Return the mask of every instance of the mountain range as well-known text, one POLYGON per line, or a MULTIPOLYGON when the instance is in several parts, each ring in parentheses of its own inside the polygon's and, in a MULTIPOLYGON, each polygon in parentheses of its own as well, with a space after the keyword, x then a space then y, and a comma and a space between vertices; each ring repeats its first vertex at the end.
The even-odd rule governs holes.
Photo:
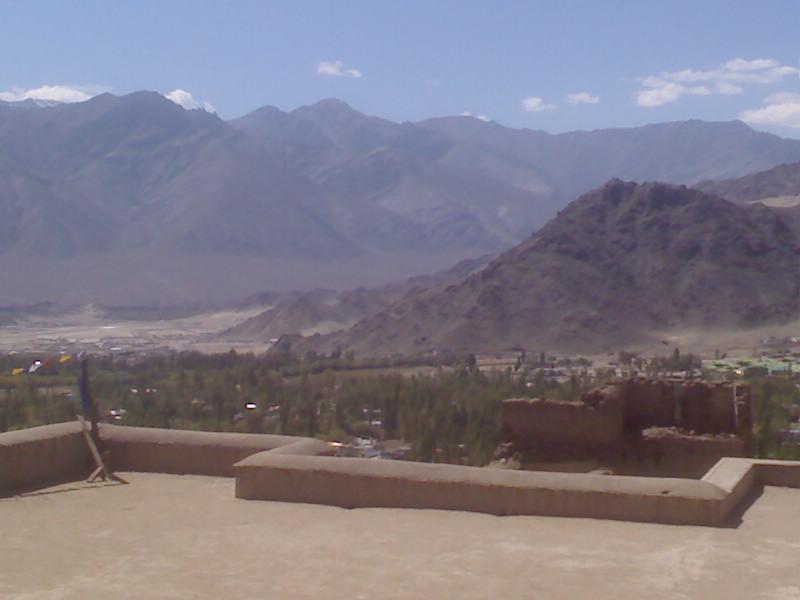
POLYGON ((577 199, 537 233, 457 283, 445 284, 410 293, 380 312, 360 320, 352 328, 327 335, 308 337, 295 346, 297 350, 331 351, 336 348, 370 354, 410 353, 443 350, 475 352, 521 347, 576 352, 596 352, 657 343, 665 333, 686 330, 738 330, 796 319, 800 314, 800 208, 779 210, 760 204, 740 205, 686 186, 614 181, 577 199))
POLYGON ((120 96, 105 94, 77 104, 0 103, 0 305, 40 302, 171 305, 204 305, 234 302, 259 291, 380 284, 445 268, 462 259, 501 251, 524 240, 575 197, 613 177, 691 184, 710 179, 738 177, 783 163, 800 160, 800 142, 757 132, 740 122, 713 123, 692 121, 554 135, 542 131, 518 130, 470 117, 447 117, 400 124, 358 112, 339 100, 325 100, 287 112, 268 106, 230 122, 201 110, 185 110, 153 91, 120 96))

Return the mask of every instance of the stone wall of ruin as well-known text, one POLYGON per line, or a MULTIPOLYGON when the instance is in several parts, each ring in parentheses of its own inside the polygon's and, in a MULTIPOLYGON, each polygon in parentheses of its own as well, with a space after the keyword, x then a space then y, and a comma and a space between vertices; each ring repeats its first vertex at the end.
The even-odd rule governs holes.
POLYGON ((633 440, 627 445, 618 462, 610 466, 616 474, 654 475, 666 477, 693 478, 700 478, 723 457, 747 457, 746 443, 741 439, 732 435, 700 436, 678 435, 671 431, 653 435, 651 430, 641 437, 633 440))
POLYGON ((504 402, 503 409, 504 438, 520 451, 533 451, 540 455, 577 456, 603 454, 616 450, 623 438, 623 404, 617 397, 610 396, 593 405, 580 402, 567 402, 533 399, 515 399, 504 402))
POLYGON ((741 399, 747 395, 747 387, 742 385, 735 387, 728 383, 682 382, 665 380, 633 379, 615 385, 625 403, 625 431, 639 431, 649 427, 678 427, 698 433, 718 434, 722 433, 741 434, 743 428, 737 428, 737 420, 742 420, 745 429, 749 429, 749 403, 741 400, 737 407, 734 394, 741 399))
POLYGON ((668 427, 676 425, 675 385, 666 381, 655 381, 634 379, 615 385, 625 405, 625 431, 640 431, 648 427, 668 427))
POLYGON ((721 383, 717 384, 663 380, 634 379, 612 383, 588 392, 579 402, 561 402, 549 400, 510 399, 503 403, 503 441, 515 452, 521 452, 534 462, 545 461, 603 460, 607 466, 638 473, 655 472, 679 476, 698 477, 722 456, 745 456, 749 453, 752 423, 747 387, 721 383), (661 435, 649 438, 642 433, 651 428, 664 429, 661 435))

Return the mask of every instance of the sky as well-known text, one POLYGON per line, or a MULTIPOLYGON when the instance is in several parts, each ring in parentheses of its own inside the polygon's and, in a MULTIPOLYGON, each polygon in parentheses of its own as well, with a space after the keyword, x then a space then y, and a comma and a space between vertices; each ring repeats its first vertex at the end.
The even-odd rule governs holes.
POLYGON ((800 139, 800 1, 634 0, 555 1, 353 0, 323 1, 84 0, 75 1, 0 0, 0 100, 39 99, 79 101, 101 92, 121 94, 144 89, 158 91, 187 108, 206 108, 229 120, 268 104, 288 110, 329 97, 340 98, 359 110, 396 121, 414 121, 437 116, 467 114, 508 125, 555 132, 630 126, 683 119, 728 120, 739 118, 758 129, 800 139))

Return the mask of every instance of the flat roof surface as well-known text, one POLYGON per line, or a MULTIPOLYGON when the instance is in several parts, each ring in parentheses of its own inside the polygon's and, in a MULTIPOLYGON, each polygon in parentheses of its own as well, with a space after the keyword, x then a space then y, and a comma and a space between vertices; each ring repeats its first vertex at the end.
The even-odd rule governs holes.
POLYGON ((725 529, 532 516, 504 517, 449 511, 394 509, 356 509, 235 499, 233 479, 155 474, 124 473, 132 485, 70 483, 0 501, 0 599, 249 598, 342 598, 352 599, 437 598, 484 599, 492 597, 558 599, 585 596, 596 600, 625 598, 686 599, 800 599, 800 490, 767 487, 736 528, 725 529))

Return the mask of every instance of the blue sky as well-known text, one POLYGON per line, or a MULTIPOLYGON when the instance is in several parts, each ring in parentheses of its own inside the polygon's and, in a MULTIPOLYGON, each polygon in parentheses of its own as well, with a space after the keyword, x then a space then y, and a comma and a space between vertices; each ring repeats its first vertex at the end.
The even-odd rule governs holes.
POLYGON ((168 94, 186 106, 211 106, 224 118, 236 117, 267 103, 286 110, 327 97, 339 97, 362 111, 399 121, 471 112, 510 126, 559 131, 625 126, 689 118, 720 120, 743 118, 756 128, 800 138, 800 1, 553 1, 365 1, 215 2, 166 0, 50 2, 0 0, 0 99, 46 96, 79 99, 105 89, 117 95, 145 88, 168 94))

